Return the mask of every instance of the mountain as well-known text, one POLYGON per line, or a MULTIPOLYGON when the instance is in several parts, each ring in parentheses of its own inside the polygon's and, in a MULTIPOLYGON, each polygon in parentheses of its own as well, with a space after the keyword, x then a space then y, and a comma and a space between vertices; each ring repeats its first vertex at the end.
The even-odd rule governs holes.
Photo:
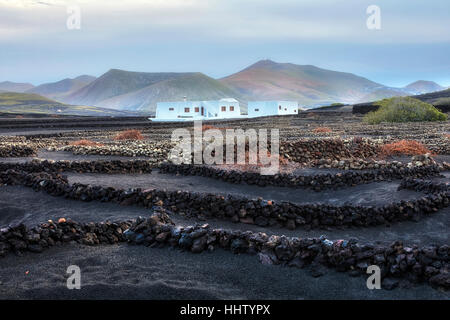
MULTIPOLYGON (((388 87, 354 74, 329 70, 310 65, 298 65, 290 63, 279 63, 269 60, 262 60, 242 70, 222 79, 214 79, 198 72, 183 73, 163 72, 157 73, 128 71, 116 69, 112 69, 97 78, 89 76, 82 76, 72 79, 66 79, 53 83, 44 84, 28 90, 29 93, 36 93, 61 102, 73 105, 88 105, 119 110, 143 110, 147 112, 154 112, 158 101, 174 101, 181 100, 185 97, 190 100, 199 100, 218 99, 231 97, 239 101, 244 112, 248 100, 297 100, 302 107, 312 107, 332 104, 337 102, 348 104, 372 101, 394 96, 414 95, 441 89, 442 87, 432 81, 417 81, 403 88, 388 87)), ((0 92, 4 89, 0 85, 0 92)))
MULTIPOLYGON (((63 102, 78 104, 97 105, 104 100, 117 96, 135 91, 158 82, 176 78, 185 75, 184 73, 156 73, 134 72, 115 69, 112 69, 107 72, 86 86, 78 90, 64 98, 63 102)), ((121 108, 125 109, 125 105, 121 108)))
POLYGON ((0 112, 8 113, 28 114, 26 113, 42 114, 78 115, 83 116, 122 116, 135 115, 130 113, 96 107, 72 105, 67 105, 50 99, 36 94, 28 93, 6 92, 2 92, 0 95, 0 112))
POLYGON ((419 81, 414 82, 404 87, 405 90, 412 94, 424 94, 439 91, 446 89, 445 88, 436 83, 432 81, 419 80, 419 81))
POLYGON ((189 73, 182 76, 178 76, 174 78, 161 81, 132 92, 126 94, 120 95, 101 101, 98 106, 106 107, 116 109, 136 110, 145 111, 156 111, 156 102, 165 101, 181 101, 185 96, 190 100, 215 100, 228 97, 233 97, 239 100, 243 105, 245 110, 246 102, 240 99, 240 95, 220 82, 201 73, 189 73))
POLYGON ((362 97, 358 102, 368 102, 377 101, 382 99, 389 98, 396 96, 407 96, 411 94, 409 94, 403 90, 392 88, 384 87, 386 88, 383 88, 377 89, 370 93, 362 97))
POLYGON ((293 100, 299 101, 300 104, 310 106, 328 104, 336 102, 351 103, 357 101, 369 93, 370 93, 385 86, 374 82, 362 77, 349 73, 340 72, 323 69, 310 65, 297 65, 290 63, 279 63, 269 60, 262 60, 241 71, 219 80, 232 88, 244 96, 247 100, 272 100, 276 99, 293 100))
POLYGON ((7 81, 3 81, 5 82, 0 82, 0 91, 7 92, 24 92, 33 88, 35 86, 29 83, 18 83, 7 81))
POLYGON ((95 77, 87 75, 83 75, 72 79, 70 78, 65 79, 55 82, 42 84, 38 86, 26 91, 28 93, 35 93, 47 97, 51 99, 60 100, 58 101, 64 100, 65 97, 87 85, 96 79, 95 77))

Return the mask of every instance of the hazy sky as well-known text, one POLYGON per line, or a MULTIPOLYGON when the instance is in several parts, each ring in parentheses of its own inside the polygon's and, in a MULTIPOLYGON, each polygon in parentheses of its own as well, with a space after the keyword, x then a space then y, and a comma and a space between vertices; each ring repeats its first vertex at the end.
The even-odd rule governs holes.
POLYGON ((168 71, 199 71, 216 78, 231 74, 261 59, 269 58, 278 62, 290 62, 298 64, 310 64, 329 69, 354 73, 387 85, 402 86, 419 79, 432 80, 450 87, 450 0, 271 0, 68 0, 0 0, 0 81, 7 80, 37 84, 85 74, 98 76, 112 68, 149 72, 168 71), (381 30, 369 30, 365 24, 369 15, 365 12, 369 5, 377 5, 381 11, 381 30), (76 5, 80 8, 81 28, 73 30, 67 29, 68 7, 76 5))

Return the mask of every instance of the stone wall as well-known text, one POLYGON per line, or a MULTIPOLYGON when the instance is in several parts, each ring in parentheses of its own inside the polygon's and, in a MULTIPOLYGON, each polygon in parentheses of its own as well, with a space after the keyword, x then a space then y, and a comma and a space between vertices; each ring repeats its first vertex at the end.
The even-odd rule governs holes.
POLYGON ((67 171, 87 173, 151 173, 154 166, 152 163, 146 160, 104 160, 82 161, 75 161, 61 160, 57 161, 49 160, 33 159, 32 161, 23 163, 0 163, 0 171, 13 170, 32 172, 42 172, 55 171, 60 172, 67 171))
POLYGON ((412 282, 427 282, 431 285, 445 289, 450 289, 450 249, 449 245, 419 247, 415 246, 408 247, 398 240, 389 246, 383 245, 360 244, 353 240, 340 240, 332 241, 325 238, 303 238, 268 235, 261 233, 234 231, 210 228, 207 224, 183 227, 174 225, 163 209, 160 208, 147 219, 139 218, 133 221, 129 221, 80 224, 69 219, 61 218, 56 222, 50 221, 29 229, 23 224, 0 230, 0 256, 4 256, 8 253, 28 251, 39 253, 53 245, 76 242, 88 245, 113 244, 126 241, 133 244, 151 246, 170 246, 194 253, 200 253, 207 250, 212 251, 219 247, 237 254, 255 254, 263 264, 280 264, 300 268, 311 267, 313 276, 319 276, 326 271, 321 267, 332 268, 341 272, 347 272, 351 275, 365 275, 368 265, 375 265, 380 267, 383 279, 383 286, 389 289, 395 286, 396 280, 389 279, 404 278, 412 282))
POLYGON ((334 189, 368 183, 378 181, 382 181, 394 179, 401 179, 407 177, 423 178, 437 176, 440 174, 440 168, 435 165, 409 168, 405 167, 385 168, 366 171, 349 171, 338 173, 329 173, 305 175, 286 174, 268 175, 262 175, 256 172, 249 172, 229 170, 225 170, 214 167, 188 164, 176 165, 172 163, 166 162, 159 165, 160 172, 165 173, 202 176, 216 179, 236 184, 244 184, 263 186, 275 186, 297 188, 310 188, 314 190, 319 191, 326 189, 334 189))
POLYGON ((448 189, 412 200, 393 203, 378 207, 368 206, 355 206, 347 205, 339 206, 324 204, 297 204, 289 202, 275 202, 271 200, 256 199, 179 191, 158 190, 154 189, 144 190, 137 188, 125 190, 109 187, 95 186, 80 184, 69 184, 64 177, 56 173, 30 173, 22 171, 8 170, 0 172, 0 183, 24 185, 34 189, 44 191, 52 195, 85 201, 105 201, 117 203, 124 205, 136 205, 150 208, 154 206, 161 206, 178 214, 203 218, 209 217, 262 226, 276 226, 294 229, 299 226, 310 228, 338 226, 349 226, 366 227, 408 220, 418 221, 425 215, 434 213, 450 204, 450 193, 448 189))
POLYGON ((10 143, 2 142, 4 143, 0 143, 0 158, 17 157, 27 157, 34 156, 37 152, 36 148, 31 147, 26 144, 22 143, 18 143, 8 142, 10 143))

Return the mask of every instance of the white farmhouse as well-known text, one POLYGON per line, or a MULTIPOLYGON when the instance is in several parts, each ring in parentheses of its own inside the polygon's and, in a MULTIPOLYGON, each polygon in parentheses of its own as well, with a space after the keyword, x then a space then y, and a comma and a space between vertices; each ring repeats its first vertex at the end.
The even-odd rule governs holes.
POLYGON ((264 116, 279 115, 298 114, 298 102, 294 101, 248 101, 248 117, 259 117, 264 116))
POLYGON ((235 118, 240 118, 240 108, 239 103, 236 99, 228 98, 219 100, 211 101, 187 101, 187 100, 175 102, 158 102, 157 104, 155 120, 167 121, 168 120, 203 120, 212 119, 235 118))

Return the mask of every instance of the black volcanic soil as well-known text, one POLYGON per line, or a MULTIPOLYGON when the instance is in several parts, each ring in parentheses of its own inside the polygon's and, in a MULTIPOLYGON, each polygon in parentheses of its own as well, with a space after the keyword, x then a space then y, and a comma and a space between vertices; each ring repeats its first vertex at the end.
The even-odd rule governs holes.
POLYGON ((184 299, 450 299, 450 294, 435 290, 428 286, 416 286, 412 288, 398 288, 392 291, 382 290, 367 290, 365 277, 353 278, 331 270, 320 278, 312 278, 308 269, 299 269, 286 267, 261 265, 255 256, 245 255, 236 255, 220 250, 210 253, 195 254, 164 248, 160 249, 125 245, 89 247, 77 245, 69 245, 63 248, 54 248, 41 254, 27 254, 22 257, 9 256, 0 260, 0 299, 184 299), (66 288, 66 268, 73 263, 81 268, 81 290, 70 290, 66 288))
MULTIPOLYGON (((0 299, 441 299, 450 300, 450 293, 436 290, 428 285, 406 287, 402 285, 394 290, 367 290, 365 277, 351 277, 347 274, 329 270, 322 277, 314 278, 308 268, 303 269, 263 265, 252 255, 237 255, 218 249, 211 253, 195 254, 167 248, 151 248, 125 244, 90 247, 76 244, 71 244, 60 247, 54 247, 40 254, 26 253, 22 256, 12 254, 0 259, 0 299), (82 290, 70 290, 66 289, 67 267, 73 264, 80 266, 82 274, 82 290)), ((397 191, 398 181, 375 183, 319 193, 308 190, 228 184, 218 180, 201 177, 188 177, 155 173, 138 175, 67 174, 71 183, 77 182, 121 188, 162 188, 242 196, 300 203, 319 201, 338 205, 346 202, 363 205, 383 205, 389 202, 417 198, 423 194, 405 190, 397 191)), ((0 186, 0 227, 22 222, 30 226, 63 216, 81 222, 129 219, 149 215, 151 210, 139 207, 96 202, 83 202, 56 197, 21 186, 0 186)), ((181 225, 207 223, 216 228, 247 230, 272 234, 302 237, 316 237, 324 235, 331 240, 357 238, 361 243, 376 242, 388 244, 395 240, 401 240, 407 245, 450 244, 450 207, 417 221, 409 221, 368 228, 306 230, 299 228, 294 231, 272 227, 267 228, 215 219, 201 221, 172 214, 174 222, 181 225)), ((15 126, 9 119, 0 123, 0 132, 10 135, 56 133, 87 129, 114 128, 120 130, 127 126, 127 121, 115 119, 105 120, 95 119, 88 124, 75 119, 70 126, 60 121, 46 123, 15 126)), ((318 120, 302 117, 293 118, 289 126, 298 128, 311 125, 330 126, 344 136, 364 135, 366 128, 355 130, 351 124, 359 124, 360 119, 347 116, 345 120, 328 114, 324 116, 318 115, 318 120)), ((38 157, 55 160, 136 159, 128 157, 74 155, 68 152, 53 152, 39 151, 38 157)), ((159 134, 157 128, 142 118, 133 122, 149 134, 159 134)), ((251 121, 253 127, 273 126, 262 118, 251 121)), ((338 171, 332 170, 307 169, 295 171, 302 174, 338 171)), ((11 162, 30 161, 30 158, 5 158, 0 161, 11 162)), ((385 135, 388 130, 372 131, 367 136, 385 135)), ((437 161, 449 161, 450 155, 436 156, 437 161)), ((435 178, 436 181, 448 182, 450 172, 445 172, 445 178, 435 178)), ((400 131, 410 130, 406 126, 399 125, 400 131)), ((411 157, 397 159, 408 163, 411 157)))
MULTIPOLYGON (((417 286, 413 288, 398 288, 392 291, 383 290, 371 291, 366 288, 364 277, 353 278, 347 275, 331 270, 321 278, 313 278, 308 269, 296 269, 278 266, 267 266, 260 264, 256 256, 238 255, 219 250, 211 253, 194 254, 166 248, 159 249, 124 244, 108 246, 92 247, 73 245, 50 249, 42 254, 25 253, 21 258, 13 255, 0 259, 0 299, 22 298, 27 299, 98 298, 113 299, 211 299, 215 298, 240 299, 450 299, 450 294, 437 291, 428 286, 417 286), (82 291, 67 290, 65 286, 66 268, 72 264, 80 266, 82 273, 82 291)), ((31 226, 49 219, 56 219, 63 216, 82 222, 126 219, 151 214, 149 209, 96 202, 84 202, 55 197, 23 187, 15 186, 0 187, 0 226, 21 222, 31 226)), ((406 243, 449 243, 450 211, 446 209, 426 218, 419 223, 406 222, 388 227, 383 226, 361 229, 295 231, 273 228, 269 229, 251 225, 239 224, 217 220, 207 220, 212 227, 258 231, 274 234, 304 237, 326 235, 331 239, 355 237, 362 242, 374 242, 381 239, 387 243, 401 238, 406 243)), ((196 222, 173 214, 172 219, 178 224, 190 225, 196 222)))

